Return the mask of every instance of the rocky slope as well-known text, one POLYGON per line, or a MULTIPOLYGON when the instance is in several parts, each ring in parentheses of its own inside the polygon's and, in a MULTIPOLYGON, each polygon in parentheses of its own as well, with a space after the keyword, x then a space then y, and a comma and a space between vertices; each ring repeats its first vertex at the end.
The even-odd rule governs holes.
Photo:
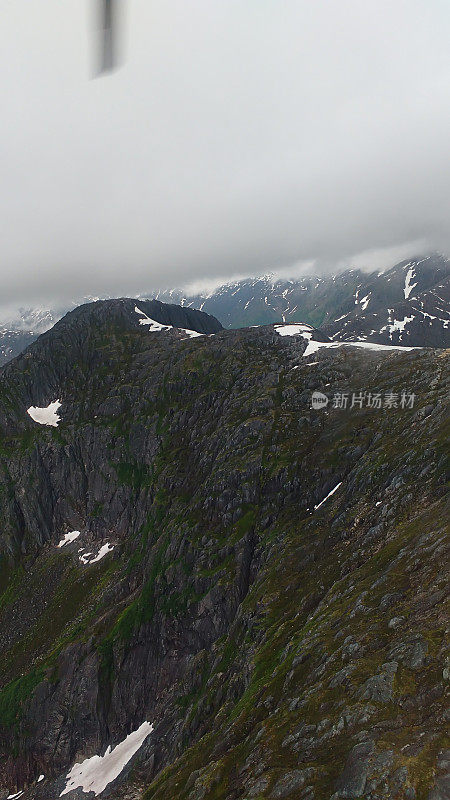
POLYGON ((0 625, 0 798, 20 793, 24 800, 107 797, 117 800, 205 800, 361 798, 443 799, 448 796, 448 749, 444 695, 450 667, 445 647, 447 571, 445 557, 448 366, 444 351, 370 351, 350 347, 320 350, 304 357, 309 337, 267 327, 226 332, 212 317, 185 309, 132 301, 110 301, 77 308, 0 372, 1 550, 0 625), (59 401, 57 427, 37 425, 26 412, 30 406, 44 407, 59 401), (139 739, 117 774, 111 766, 130 734, 139 739), (313 389, 328 395, 331 402, 319 411, 310 409, 313 389), (108 765, 110 781, 101 789, 100 764, 108 765), (348 408, 333 407, 348 394, 348 408), (185 329, 208 335, 192 337, 185 329))
POLYGON ((33 342, 38 336, 32 331, 22 332, 14 329, 4 328, 0 330, 0 366, 7 363, 26 349, 27 346, 33 342))

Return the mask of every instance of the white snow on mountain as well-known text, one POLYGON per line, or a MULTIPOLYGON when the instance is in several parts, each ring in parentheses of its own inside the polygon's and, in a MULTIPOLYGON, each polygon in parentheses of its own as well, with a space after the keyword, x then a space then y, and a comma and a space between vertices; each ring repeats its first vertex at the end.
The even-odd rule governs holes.
POLYGON ((314 506, 314 510, 318 509, 325 503, 327 499, 333 495, 339 488, 342 484, 342 480, 334 487, 320 503, 314 506))
POLYGON ((79 531, 71 531, 73 532, 66 533, 57 546, 60 548, 64 547, 65 545, 74 541, 81 535, 79 531))
POLYGON ((94 792, 95 797, 102 793, 109 784, 117 778, 131 759, 140 748, 145 740, 153 730, 153 725, 145 721, 138 729, 130 734, 114 748, 108 747, 103 757, 96 755, 74 766, 66 777, 67 783, 65 789, 60 793, 60 797, 69 793, 80 787, 84 793, 94 792))
POLYGON ((296 324, 276 325, 275 328, 276 331, 279 335, 284 336, 302 335, 306 338, 310 339, 313 333, 314 329, 310 325, 301 323, 302 324, 296 324))
POLYGON ((405 280, 404 295, 405 299, 409 299, 412 290, 417 286, 417 282, 413 284, 412 281, 415 276, 415 272, 414 267, 410 267, 407 273, 405 280))
POLYGON ((200 333, 189 329, 181 328, 175 328, 170 325, 163 325, 154 320, 149 317, 142 311, 136 306, 134 311, 142 317, 139 321, 140 324, 149 326, 149 330, 154 331, 162 331, 175 330, 184 333, 188 336, 192 338, 202 336, 204 335, 200 333))
POLYGON ((134 311, 142 317, 139 320, 139 324, 148 326, 149 330, 156 331, 168 330, 171 326, 163 325, 161 324, 147 316, 147 315, 136 306, 134 311))
POLYGON ((405 347, 397 345, 385 345, 362 341, 336 342, 327 342, 309 341, 306 349, 303 354, 304 358, 316 352, 322 348, 335 349, 341 347, 357 347, 377 351, 385 351, 396 350, 409 352, 416 349, 420 349, 422 348, 409 347, 405 347))
POLYGON ((394 320, 393 323, 384 326, 380 329, 380 333, 381 332, 388 329, 390 337, 392 340, 392 335, 394 331, 398 331, 403 333, 406 325, 414 320, 414 316, 409 317, 405 316, 403 320, 394 320))
POLYGON ((57 400, 47 406, 48 407, 36 407, 32 406, 26 410, 27 412, 32 419, 38 424, 57 427, 61 419, 56 413, 61 406, 60 400, 57 400))
POLYGON ((86 565, 91 565, 98 562, 105 556, 114 549, 114 545, 110 545, 108 542, 101 546, 96 556, 92 557, 92 552, 82 553, 79 557, 80 562, 86 565))

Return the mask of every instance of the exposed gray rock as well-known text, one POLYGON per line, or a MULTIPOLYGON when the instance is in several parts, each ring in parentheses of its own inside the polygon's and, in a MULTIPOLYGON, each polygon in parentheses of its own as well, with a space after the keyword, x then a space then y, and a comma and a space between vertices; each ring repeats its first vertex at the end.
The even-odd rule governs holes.
POLYGON ((418 637, 412 640, 394 645, 389 652, 389 658, 399 662, 409 669, 416 670, 420 669, 424 666, 428 649, 428 644, 422 637, 418 637))
POLYGON ((398 662, 392 661, 382 665, 380 674, 372 677, 367 680, 359 690, 358 695, 362 699, 385 703, 393 699, 393 680, 398 668, 398 662))
POLYGON ((342 798, 358 798, 363 795, 365 788, 370 765, 370 758, 375 750, 375 744, 373 740, 367 740, 354 746, 348 757, 342 774, 337 783, 337 797, 342 798))
POLYGON ((390 608, 397 603, 402 599, 402 594, 399 592, 391 592, 386 594, 381 598, 380 605, 380 610, 385 611, 390 608))
POLYGON ((330 687, 335 688, 344 684, 347 683, 351 675, 355 668, 355 665, 348 665, 335 673, 333 677, 330 682, 330 687))
POLYGON ((300 770, 293 770, 285 773, 285 775, 277 781, 269 796, 275 800, 284 800, 284 798, 288 798, 295 792, 303 787, 305 783, 313 777, 315 773, 315 769, 311 768, 310 769, 300 770))
POLYGON ((396 630, 402 627, 405 621, 405 619, 402 615, 398 617, 394 617, 389 620, 388 624, 388 628, 392 630, 396 630))
POLYGON ((439 753, 437 763, 437 773, 435 787, 430 792, 428 796, 428 800, 449 800, 450 796, 450 750, 444 750, 439 753))
POLYGON ((255 781, 246 788, 246 794, 248 798, 255 798, 266 790, 269 784, 269 780, 266 776, 262 776, 255 781))

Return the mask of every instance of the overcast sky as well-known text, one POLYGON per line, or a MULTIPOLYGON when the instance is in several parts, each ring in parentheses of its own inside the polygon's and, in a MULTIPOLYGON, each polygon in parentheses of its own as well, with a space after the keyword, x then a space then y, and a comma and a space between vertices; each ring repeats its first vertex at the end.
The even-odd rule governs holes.
POLYGON ((446 0, 123 0, 122 69, 93 81, 95 0, 0 0, 0 271, 2 303, 56 302, 86 295, 131 294, 202 279, 289 269, 308 260, 330 269, 349 262, 371 266, 418 248, 450 251, 450 3, 446 0))

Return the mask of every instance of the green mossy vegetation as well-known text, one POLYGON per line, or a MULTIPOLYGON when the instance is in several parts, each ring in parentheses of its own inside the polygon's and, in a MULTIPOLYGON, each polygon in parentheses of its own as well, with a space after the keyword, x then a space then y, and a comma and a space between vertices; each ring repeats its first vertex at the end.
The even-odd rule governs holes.
POLYGON ((32 695, 34 690, 42 680, 46 671, 42 668, 38 668, 27 674, 12 681, 0 690, 0 724, 10 729, 16 725, 27 702, 32 695))

